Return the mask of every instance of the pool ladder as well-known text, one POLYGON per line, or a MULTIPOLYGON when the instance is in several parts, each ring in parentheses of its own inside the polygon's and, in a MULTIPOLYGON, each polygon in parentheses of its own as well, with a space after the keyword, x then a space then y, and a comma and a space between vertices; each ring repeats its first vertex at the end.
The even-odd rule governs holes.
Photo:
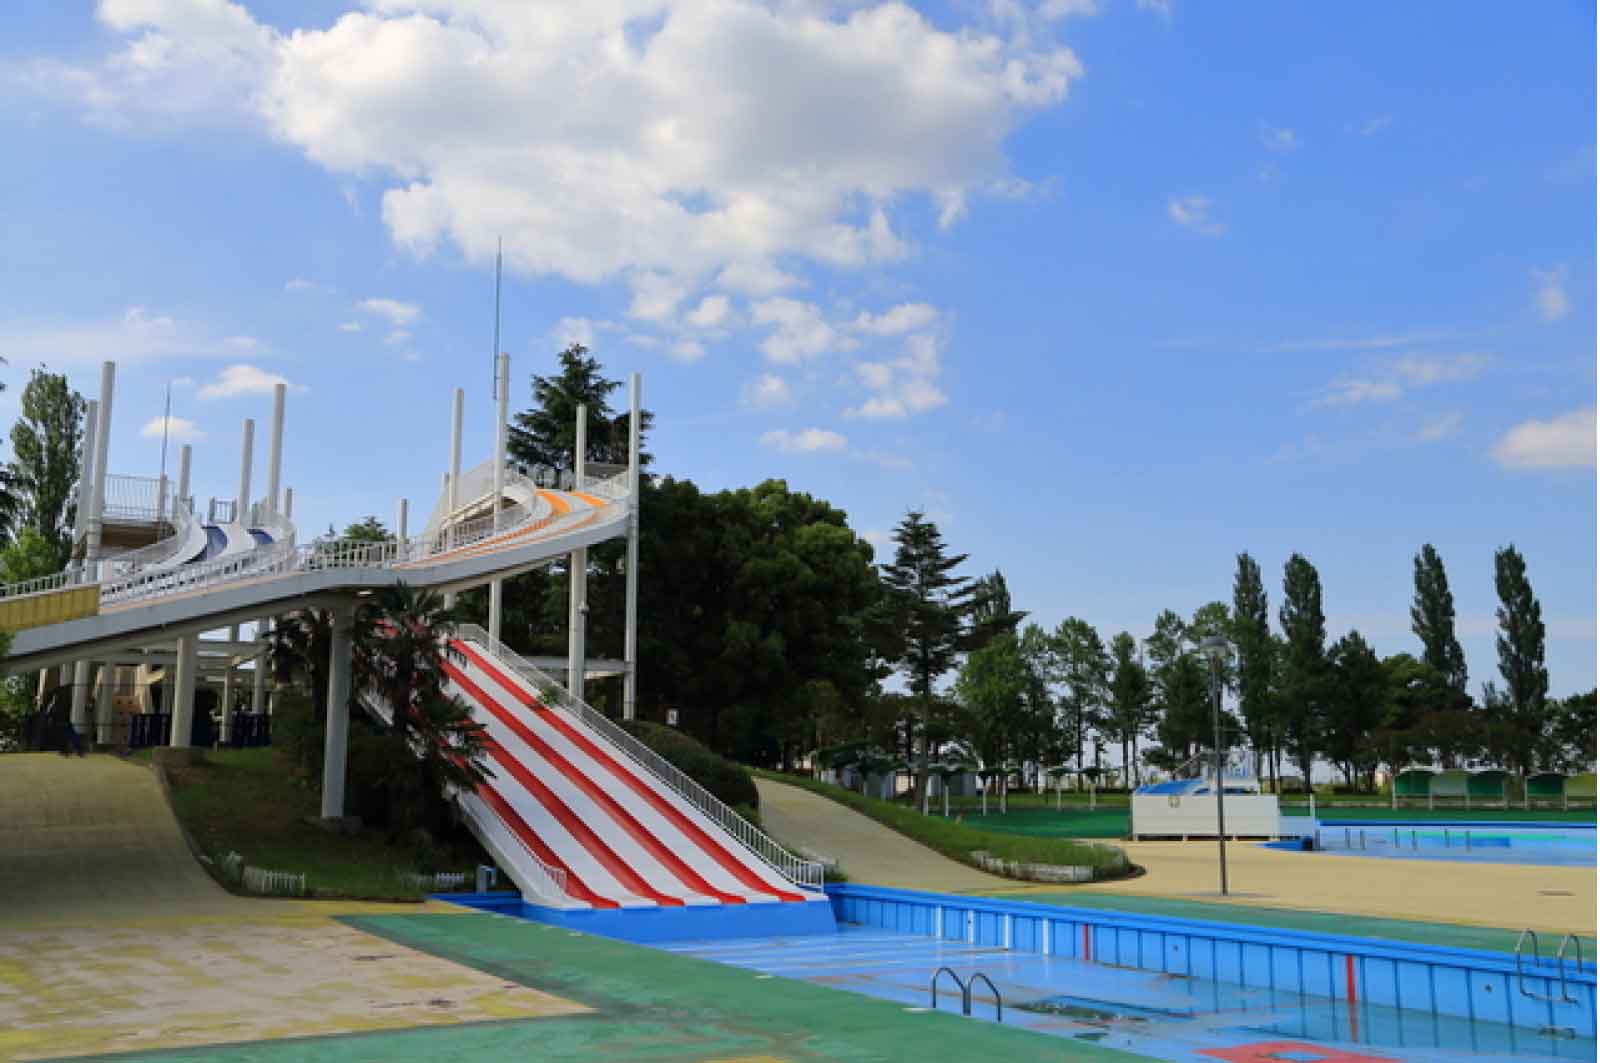
POLYGON ((1000 1022, 1002 1018, 1003 1008, 1000 992, 988 976, 980 972, 974 972, 965 982, 951 967, 943 966, 935 971, 930 980, 930 1007, 934 1010, 938 1010, 937 988, 940 976, 947 973, 961 991, 962 1001, 962 1014, 970 1017, 972 1013, 972 989, 980 979, 987 985, 994 997, 995 1009, 995 1021, 1000 1022))
POLYGON ((1519 936, 1515 951, 1515 962, 1519 990, 1524 996, 1543 1001, 1574 1004, 1579 1001, 1569 993, 1566 972, 1566 953, 1569 945, 1574 946, 1576 970, 1581 974, 1583 965, 1581 940, 1574 933, 1568 933, 1563 939, 1555 956, 1559 989, 1559 997, 1547 995, 1530 989, 1526 986, 1523 967, 1525 943, 1532 941, 1532 960, 1535 965, 1540 963, 1538 938, 1536 932, 1530 928, 1525 928, 1519 936))

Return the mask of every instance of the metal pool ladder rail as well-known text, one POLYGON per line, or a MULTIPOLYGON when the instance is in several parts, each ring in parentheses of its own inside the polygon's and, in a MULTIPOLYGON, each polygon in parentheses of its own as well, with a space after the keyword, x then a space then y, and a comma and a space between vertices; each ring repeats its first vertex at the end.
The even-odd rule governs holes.
POLYGON ((1000 992, 988 976, 980 972, 974 972, 966 982, 951 967, 943 966, 935 971, 930 979, 930 1007, 934 1010, 938 1009, 937 987, 941 975, 948 974, 961 992, 962 1002, 962 1014, 969 1017, 972 1013, 972 989, 981 978, 993 994, 996 1010, 995 1021, 1000 1023, 1003 1013, 1003 1005, 1000 992))
POLYGON ((1525 928, 1519 936, 1515 951, 1515 961, 1519 991, 1526 997, 1546 1001, 1575 1004, 1578 1000, 1569 993, 1566 975, 1566 953, 1569 945, 1574 946, 1576 970, 1581 973, 1583 964, 1581 940, 1574 933, 1569 933, 1563 938, 1555 957, 1560 998, 1532 991, 1525 985, 1523 966, 1525 945, 1530 939, 1533 945, 1532 958, 1535 965, 1540 962, 1538 939, 1537 934, 1530 928, 1525 928))

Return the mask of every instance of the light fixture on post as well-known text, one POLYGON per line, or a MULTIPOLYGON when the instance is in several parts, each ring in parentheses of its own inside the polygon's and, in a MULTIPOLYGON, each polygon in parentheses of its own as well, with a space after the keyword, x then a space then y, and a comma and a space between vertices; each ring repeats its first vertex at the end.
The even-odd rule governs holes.
POLYGON ((1201 640, 1198 648, 1210 661, 1214 755, 1214 775, 1212 784, 1216 795, 1219 856, 1220 891, 1223 896, 1228 895, 1224 802, 1223 760, 1221 718, 1221 667, 1223 662, 1231 658, 1233 649, 1229 640, 1220 635, 1209 635, 1201 640))

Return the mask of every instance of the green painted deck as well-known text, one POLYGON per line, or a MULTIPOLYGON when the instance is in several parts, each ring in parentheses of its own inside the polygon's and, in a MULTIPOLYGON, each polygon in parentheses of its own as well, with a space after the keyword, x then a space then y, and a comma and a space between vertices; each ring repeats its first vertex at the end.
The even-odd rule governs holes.
MULTIPOLYGON (((991 894, 997 897, 1089 909, 1122 911, 1139 914, 1355 936, 1449 947, 1513 952, 1521 928, 1498 928, 1242 905, 1214 903, 1161 897, 1121 895, 1083 891, 1053 893, 1004 891, 991 894)), ((1595 955, 1595 940, 1584 937, 1585 956, 1595 955)))
POLYGON ((100 1060, 213 1061, 220 1063, 295 1063, 314 1060, 335 1063, 434 1063, 442 1059, 510 1060, 705 1061, 888 1061, 912 1059, 1004 1059, 1011 1063, 1064 1059, 1132 1060, 1140 1056, 942 1013, 911 1011, 891 1002, 519 920, 487 914, 438 915, 354 916, 341 920, 354 928, 513 982, 571 998, 596 1010, 586 1015, 459 1025, 93 1057, 100 1060))

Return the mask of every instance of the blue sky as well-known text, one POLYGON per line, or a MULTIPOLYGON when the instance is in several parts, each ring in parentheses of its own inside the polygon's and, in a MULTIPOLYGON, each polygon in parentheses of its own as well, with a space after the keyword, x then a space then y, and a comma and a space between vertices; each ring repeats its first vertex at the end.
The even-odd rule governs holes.
POLYGON ((1474 685, 1494 677, 1492 551, 1508 541, 1522 548, 1546 613, 1553 692, 1587 689, 1595 678, 1595 9, 1573 1, 1508 15, 1503 4, 1245 5, 1127 0, 974 0, 912 8, 874 3, 614 2, 546 6, 473 0, 377 0, 365 5, 207 0, 20 1, 0 43, 7 163, 0 171, 0 353, 8 358, 5 418, 28 366, 44 361, 92 395, 101 358, 120 361, 112 470, 155 473, 160 442, 143 434, 173 380, 177 428, 195 433, 197 495, 235 493, 241 419, 254 415, 263 445, 273 378, 291 382, 286 470, 302 529, 431 504, 447 457, 448 389, 468 388, 469 455, 488 455, 493 241, 507 241, 503 337, 520 402, 566 338, 584 337, 614 375, 642 372, 659 468, 714 489, 780 476, 839 505, 878 544, 909 507, 926 508, 977 571, 1002 568, 1020 606, 1048 625, 1068 615, 1146 635, 1157 612, 1229 596, 1236 551, 1259 558, 1277 609, 1283 560, 1300 550, 1321 570, 1332 636, 1357 626, 1385 653, 1415 648, 1408 617, 1413 552, 1431 540, 1449 567, 1474 685))

